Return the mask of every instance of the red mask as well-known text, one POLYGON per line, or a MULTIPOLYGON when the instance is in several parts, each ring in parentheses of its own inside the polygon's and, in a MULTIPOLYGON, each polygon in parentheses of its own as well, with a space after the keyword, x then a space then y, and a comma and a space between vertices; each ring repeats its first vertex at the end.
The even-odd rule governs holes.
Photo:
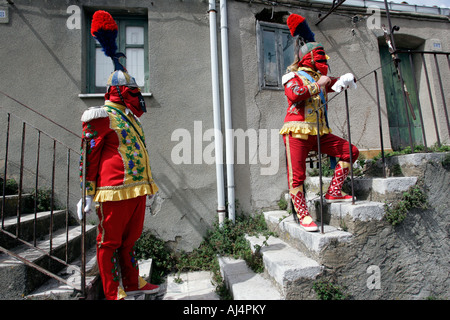
POLYGON ((105 95, 105 99, 119 104, 124 105, 128 108, 138 117, 142 116, 143 113, 146 112, 146 108, 145 103, 139 88, 135 88, 124 86, 111 86, 108 91, 105 95), (119 87, 120 93, 118 90, 119 87))
POLYGON ((310 68, 321 73, 321 75, 327 75, 328 73, 328 69, 329 67, 327 61, 327 57, 323 48, 324 47, 317 47, 310 52, 304 55, 300 62, 299 61, 299 66, 309 67, 310 68))

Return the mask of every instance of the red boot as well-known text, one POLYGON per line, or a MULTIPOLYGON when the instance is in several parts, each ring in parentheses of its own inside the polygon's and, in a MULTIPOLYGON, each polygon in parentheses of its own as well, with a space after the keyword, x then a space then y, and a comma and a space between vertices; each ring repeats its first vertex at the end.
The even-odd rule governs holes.
POLYGON ((351 165, 350 163, 339 161, 336 166, 334 175, 331 182, 328 190, 325 196, 326 203, 341 202, 350 202, 353 200, 351 195, 346 195, 341 192, 345 180, 349 174, 351 165))
POLYGON ((151 284, 146 282, 143 278, 140 277, 138 278, 139 282, 138 287, 134 288, 129 288, 129 291, 125 291, 125 293, 129 296, 131 296, 141 294, 150 294, 157 293, 159 290, 159 286, 151 284))
POLYGON ((290 193, 295 211, 294 220, 302 227, 307 231, 313 232, 319 230, 308 211, 307 205, 306 204, 306 200, 303 191, 303 185, 294 189, 290 190, 290 193))

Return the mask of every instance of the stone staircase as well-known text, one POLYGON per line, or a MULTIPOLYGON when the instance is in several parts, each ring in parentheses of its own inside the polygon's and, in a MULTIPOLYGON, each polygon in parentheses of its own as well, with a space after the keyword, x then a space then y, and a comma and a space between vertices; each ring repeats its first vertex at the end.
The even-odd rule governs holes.
MULTIPOLYGON (((385 211, 385 202, 393 201, 397 199, 420 179, 432 190, 434 178, 426 173, 439 175, 441 184, 444 175, 448 184, 449 174, 440 163, 445 154, 418 154, 389 158, 388 167, 399 163, 403 173, 409 176, 380 178, 376 177, 354 178, 354 189, 357 199, 355 203, 337 203, 327 204, 323 200, 323 232, 306 232, 294 220, 291 214, 284 210, 266 211, 264 215, 269 229, 276 233, 278 237, 247 237, 253 251, 259 249, 262 256, 265 269, 264 274, 256 274, 247 267, 245 261, 222 257, 220 261, 222 275, 234 300, 282 300, 317 299, 317 295, 313 288, 313 284, 320 280, 336 283, 349 293, 350 299, 418 299, 437 294, 433 285, 415 274, 427 274, 427 267, 417 261, 424 257, 419 249, 407 251, 419 241, 426 242, 423 238, 418 241, 415 234, 406 234, 397 230, 384 219, 385 211), (407 274, 410 268, 413 276, 407 274)), ((310 177, 306 180, 308 205, 311 213, 320 227, 320 199, 318 195, 319 185, 319 177, 310 177)), ((447 262, 441 262, 442 266, 431 272, 430 276, 436 282, 435 278, 442 276, 445 284, 449 282, 448 275, 440 271, 447 262)), ((414 226, 424 218, 419 214, 411 215, 411 221, 404 224, 414 226)), ((434 249, 437 254, 447 256, 448 238, 442 248, 434 249)), ((433 208, 424 213, 447 215, 444 208, 437 212, 433 208)), ((448 220, 435 230, 442 231, 445 239, 445 229, 448 224, 448 220)), ((331 178, 323 178, 323 189, 326 191, 331 178)), ((440 218, 430 216, 429 220, 434 222, 440 218)), ((432 254, 432 250, 425 245, 425 250, 432 254)), ((449 199, 448 195, 442 195, 441 199, 449 199)), ((432 238, 431 243, 437 242, 432 238)), ((448 186, 441 191, 448 190, 448 186)))
MULTIPOLYGON (((23 210, 20 219, 20 231, 19 238, 33 245, 33 238, 36 219, 36 247, 30 246, 12 237, 0 232, 0 246, 18 256, 45 270, 58 276, 79 288, 80 284, 81 248, 81 227, 76 220, 67 216, 67 231, 66 227, 66 210, 54 210, 52 216, 51 211, 38 212, 35 219, 34 210, 27 205, 32 195, 25 193, 22 197, 22 204, 23 210), (52 249, 52 255, 64 261, 67 255, 69 267, 49 257, 50 245, 52 249), (52 239, 50 242, 50 225, 52 225, 52 239), (68 244, 66 249, 66 239, 68 244)), ((51 279, 47 274, 27 265, 18 259, 0 251, 0 299, 5 300, 30 299, 77 299, 80 292, 67 285, 54 280, 55 285, 53 289, 45 292, 40 288, 51 279), (32 294, 37 290, 42 290, 39 295, 32 294)), ((9 195, 5 197, 4 230, 14 235, 16 234, 18 195, 9 195)), ((95 246, 96 228, 92 225, 86 225, 86 247, 91 249, 87 251, 87 272, 95 260, 95 246)), ((85 279, 89 288, 96 280, 95 276, 85 279)), ((0 206, 3 200, 1 195, 0 200, 0 206)))

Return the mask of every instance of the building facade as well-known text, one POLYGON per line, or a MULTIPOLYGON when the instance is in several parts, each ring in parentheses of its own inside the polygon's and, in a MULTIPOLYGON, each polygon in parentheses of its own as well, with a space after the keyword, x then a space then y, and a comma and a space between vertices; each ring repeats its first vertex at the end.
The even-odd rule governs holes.
MULTIPOLYGON (((395 46, 401 50, 401 70, 411 103, 405 102, 383 32, 383 25, 389 27, 383 1, 348 1, 328 15, 332 5, 323 1, 226 1, 226 13, 221 1, 187 0, 128 0, 90 1, 15 0, 0 2, 1 65, 0 98, 3 126, 5 113, 9 112, 75 150, 80 149, 81 115, 88 107, 103 105, 106 79, 112 69, 89 32, 91 15, 98 9, 109 11, 119 24, 118 49, 127 55, 126 66, 141 87, 149 110, 141 119, 146 134, 153 176, 161 192, 150 201, 145 227, 176 250, 190 250, 198 245, 221 211, 233 199, 228 191, 234 192, 235 212, 256 213, 265 208, 274 208, 287 191, 284 145, 278 132, 282 125, 287 105, 280 79, 293 58, 293 44, 285 22, 290 12, 304 16, 328 55, 332 76, 338 76, 350 72, 356 76, 358 89, 348 92, 349 119, 346 112, 345 94, 330 95, 329 112, 330 125, 335 134, 348 138, 348 118, 350 122, 351 141, 368 157, 380 153, 382 142, 385 149, 398 149, 411 145, 449 143, 447 107, 450 75, 448 66, 449 39, 449 12, 444 9, 399 5, 390 12, 392 25, 400 27, 395 33, 395 46), (233 154, 227 154, 226 134, 231 134, 234 140, 233 154), (228 47, 229 68, 223 62, 224 48, 228 47), (225 31, 228 43, 221 42, 221 36, 225 31), (234 167, 227 166, 227 159, 234 159, 234 167), (229 88, 223 86, 228 80, 223 75, 229 74, 229 88), (405 110, 414 110, 415 120, 405 110), (235 180, 228 180, 231 171, 235 180), (217 46, 217 61, 213 49, 217 46)), ((78 159, 72 158, 70 205, 73 211, 79 198, 78 159)), ((26 170, 33 171, 35 138, 30 137, 27 142, 26 170)), ((17 164, 19 156, 17 151, 8 161, 17 164)), ((62 171, 65 154, 55 166, 62 171)), ((50 149, 41 156, 48 161, 51 157, 50 149)), ((11 144, 20 144, 19 138, 13 138, 11 144)))

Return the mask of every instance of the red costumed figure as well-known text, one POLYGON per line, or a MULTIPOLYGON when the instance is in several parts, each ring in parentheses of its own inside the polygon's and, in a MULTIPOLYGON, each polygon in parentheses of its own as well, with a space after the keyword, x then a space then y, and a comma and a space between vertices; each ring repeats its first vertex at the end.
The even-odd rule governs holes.
POLYGON ((118 29, 117 24, 109 13, 100 10, 94 13, 91 30, 91 34, 100 42, 106 55, 112 58, 115 70, 108 79, 105 106, 88 108, 81 117, 83 125, 83 137, 87 142, 87 153, 82 155, 86 166, 86 188, 85 209, 81 209, 81 199, 78 205, 78 215, 81 220, 84 212, 89 214, 95 201, 99 203, 97 211, 99 220, 97 242, 97 260, 106 299, 111 300, 124 299, 127 295, 156 293, 160 287, 148 283, 139 276, 139 268, 134 249, 134 245, 142 233, 145 214, 146 198, 155 194, 158 189, 152 178, 145 138, 139 118, 146 110, 145 103, 135 79, 129 75, 125 67, 120 64, 119 59, 123 54, 117 52, 116 40, 118 29))
MULTIPOLYGON (((292 13, 288 18, 287 23, 292 36, 296 38, 295 61, 288 69, 288 73, 283 76, 282 81, 288 101, 288 107, 283 126, 280 132, 283 136, 286 149, 289 191, 294 206, 296 219, 306 231, 317 231, 318 229, 308 211, 303 185, 306 177, 306 159, 310 151, 317 150, 317 135, 320 135, 321 152, 334 157, 339 158, 331 184, 325 196, 326 202, 345 201, 352 201, 352 197, 341 192, 342 187, 351 167, 349 142, 332 134, 327 122, 326 112, 327 108, 327 92, 339 91, 350 86, 356 87, 355 81, 352 74, 346 74, 338 78, 328 77, 328 57, 325 53, 323 46, 314 40, 314 34, 310 29, 304 17, 292 13), (319 109, 319 133, 318 131, 316 110, 319 109)), ((357 148, 352 145, 352 162, 358 158, 359 152, 357 148)))

